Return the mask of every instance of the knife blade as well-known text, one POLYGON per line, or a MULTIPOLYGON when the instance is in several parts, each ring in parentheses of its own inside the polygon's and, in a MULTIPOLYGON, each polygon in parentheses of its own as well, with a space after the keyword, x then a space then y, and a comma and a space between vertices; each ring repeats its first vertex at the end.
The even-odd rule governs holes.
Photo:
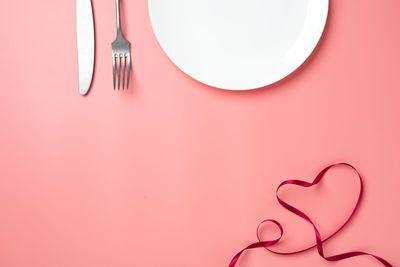
POLYGON ((91 0, 76 0, 77 39, 78 57, 79 90, 80 95, 86 95, 90 88, 92 80, 93 75, 95 42, 94 37, 94 26, 92 6, 91 0))

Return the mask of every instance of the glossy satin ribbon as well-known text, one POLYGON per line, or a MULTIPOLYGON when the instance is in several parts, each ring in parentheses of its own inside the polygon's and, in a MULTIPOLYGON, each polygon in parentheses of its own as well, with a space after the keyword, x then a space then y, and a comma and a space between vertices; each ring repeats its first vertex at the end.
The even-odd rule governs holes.
POLYGON ((331 256, 325 256, 323 248, 323 243, 333 237, 347 225, 356 212, 360 204, 363 193, 363 183, 362 176, 355 167, 347 163, 338 163, 329 166, 322 170, 316 177, 312 183, 299 180, 288 180, 281 183, 276 190, 276 196, 279 203, 285 208, 291 212, 302 218, 312 225, 315 233, 316 241, 315 245, 297 251, 289 252, 280 252, 270 249, 269 247, 279 242, 283 234, 283 228, 280 223, 274 220, 265 220, 260 223, 257 229, 257 237, 259 241, 248 246, 236 254, 230 263, 228 267, 234 267, 244 251, 256 248, 264 248, 273 253, 281 255, 291 255, 301 253, 316 247, 318 252, 321 257, 328 261, 337 261, 357 256, 367 255, 371 256, 387 267, 393 267, 389 262, 378 256, 369 253, 358 251, 354 251, 331 256), (351 214, 342 226, 332 234, 323 240, 317 228, 310 218, 303 212, 280 199, 278 194, 281 187, 285 185, 295 185, 308 188, 317 184, 321 181, 328 170, 339 165, 347 166, 354 170, 357 174, 360 182, 360 188, 358 200, 351 214), (280 229, 280 237, 274 240, 262 241, 259 232, 260 226, 267 222, 275 224, 280 229))

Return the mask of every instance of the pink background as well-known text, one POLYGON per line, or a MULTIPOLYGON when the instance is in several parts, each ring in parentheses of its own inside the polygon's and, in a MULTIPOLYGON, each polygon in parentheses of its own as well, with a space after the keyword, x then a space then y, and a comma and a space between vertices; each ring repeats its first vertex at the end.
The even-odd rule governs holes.
MULTIPOLYGON (((291 250, 313 242, 313 232, 309 226, 280 207, 274 197, 274 189, 283 179, 300 178, 310 181, 326 164, 346 160, 359 168, 365 177, 366 194, 358 214, 342 233, 326 245, 327 255, 356 249, 374 252, 399 267, 400 257, 398 251, 399 229, 400 145, 399 14, 400 2, 396 0, 332 0, 326 32, 315 53, 296 73, 275 85, 255 91, 243 92, 222 91, 199 83, 184 74, 171 63, 157 43, 149 19, 146 0, 123 1, 123 19, 125 36, 131 40, 135 74, 131 91, 117 92, 112 91, 111 44, 115 36, 115 1, 94 0, 97 48, 95 75, 91 92, 86 98, 78 94, 75 24, 75 0, 8 1, 0 2, 0 126, 0 267, 134 266, 209 267, 226 266, 237 251, 255 240, 255 227, 263 218, 273 218, 281 221, 287 231, 279 249, 291 250)), ((320 186, 313 190, 284 189, 283 198, 310 213, 325 236, 339 226, 350 211, 357 195, 357 179, 349 169, 336 168, 320 186)), ((330 264, 320 258, 315 250, 298 256, 284 257, 273 255, 262 250, 254 250, 241 259, 238 266, 380 266, 374 259, 363 257, 330 264)))

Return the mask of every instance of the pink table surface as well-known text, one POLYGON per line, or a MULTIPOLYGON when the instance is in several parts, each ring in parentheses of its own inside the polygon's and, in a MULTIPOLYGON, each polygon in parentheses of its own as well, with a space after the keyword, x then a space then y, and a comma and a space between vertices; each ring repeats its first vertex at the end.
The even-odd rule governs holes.
MULTIPOLYGON (((115 36, 115 1, 93 0, 96 29, 96 66, 92 90, 86 98, 78 95, 75 26, 75 0, 8 1, 0 2, 0 150, 0 267, 85 267, 128 266, 215 267, 226 266, 237 251, 255 240, 255 227, 263 218, 273 218, 281 221, 286 231, 282 244, 276 249, 289 250, 313 243, 314 237, 311 227, 280 207, 274 197, 274 190, 282 180, 293 178, 311 179, 325 165, 339 161, 348 161, 360 169, 365 178, 366 194, 360 210, 347 228, 326 245, 327 254, 356 250, 365 250, 384 257, 397 267, 400 263, 399 243, 400 131, 400 71, 399 0, 332 0, 326 32, 315 53, 298 71, 278 84, 255 91, 241 92, 223 91, 203 85, 182 73, 166 56, 159 46, 151 27, 146 0, 123 1, 124 31, 132 43, 134 78, 131 90, 124 92, 112 91, 111 43, 115 36)), ((283 198, 310 213, 325 236, 338 227, 349 213, 357 195, 357 179, 349 169, 336 168, 318 188, 310 190, 287 188, 282 193, 283 198)), ((285 257, 269 254, 262 250, 255 250, 245 254, 237 266, 381 266, 368 256, 330 264, 320 258, 315 250, 297 256, 285 257)))

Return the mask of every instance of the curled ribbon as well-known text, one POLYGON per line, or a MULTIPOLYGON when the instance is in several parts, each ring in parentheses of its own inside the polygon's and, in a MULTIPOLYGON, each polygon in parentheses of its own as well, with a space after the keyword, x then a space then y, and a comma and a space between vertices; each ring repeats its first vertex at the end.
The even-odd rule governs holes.
POLYGON ((323 248, 323 243, 330 239, 343 229, 350 221, 356 212, 360 204, 363 193, 363 180, 361 175, 357 169, 348 163, 338 163, 329 166, 322 170, 316 177, 312 183, 299 180, 288 180, 281 183, 276 190, 276 196, 279 203, 285 208, 291 212, 302 218, 312 225, 315 233, 316 240, 316 244, 301 250, 290 252, 281 252, 275 251, 269 248, 270 246, 274 245, 280 241, 283 235, 283 228, 281 224, 274 220, 265 220, 260 223, 257 228, 257 237, 259 241, 246 247, 236 254, 230 262, 229 267, 234 267, 242 254, 247 250, 257 248, 264 248, 273 253, 281 255, 291 255, 301 253, 316 247, 318 252, 321 257, 328 261, 337 261, 357 256, 367 255, 376 259, 386 267, 394 267, 388 261, 378 256, 366 252, 356 251, 339 254, 332 256, 325 256, 323 248), (310 218, 303 212, 280 199, 278 194, 281 187, 290 184, 308 188, 317 184, 321 181, 328 170, 339 165, 347 166, 354 170, 358 176, 360 183, 360 188, 358 200, 351 214, 342 226, 332 234, 326 238, 322 239, 320 232, 310 218), (267 222, 270 222, 276 225, 280 231, 280 237, 274 240, 262 241, 259 232, 260 226, 267 222))

